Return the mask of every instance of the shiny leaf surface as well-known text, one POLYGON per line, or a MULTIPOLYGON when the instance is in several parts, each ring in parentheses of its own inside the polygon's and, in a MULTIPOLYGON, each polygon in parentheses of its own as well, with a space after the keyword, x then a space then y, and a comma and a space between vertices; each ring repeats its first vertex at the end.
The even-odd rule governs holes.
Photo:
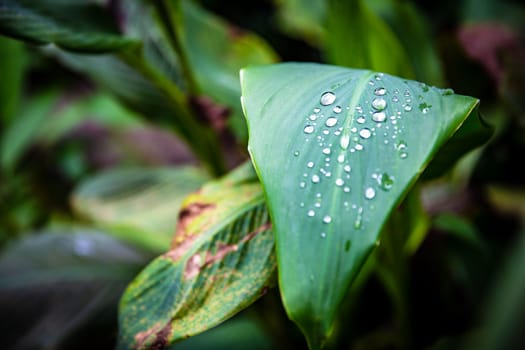
POLYGON ((247 68, 241 72, 242 100, 250 131, 249 150, 265 191, 275 231, 281 293, 289 317, 296 322, 307 337, 311 348, 318 348, 330 333, 334 318, 349 286, 378 240, 379 234, 391 211, 403 197, 439 149, 471 114, 474 119, 478 100, 416 82, 370 71, 315 64, 283 64, 274 66, 247 68))

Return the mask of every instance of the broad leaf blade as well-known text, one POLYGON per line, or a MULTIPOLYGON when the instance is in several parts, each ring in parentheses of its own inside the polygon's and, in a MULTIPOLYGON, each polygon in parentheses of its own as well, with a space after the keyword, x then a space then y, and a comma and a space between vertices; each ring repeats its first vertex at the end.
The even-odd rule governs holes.
POLYGON ((101 7, 82 1, 74 1, 42 0, 38 1, 26 0, 0 0, 0 33, 38 44, 45 44, 52 43, 63 48, 70 50, 88 52, 103 52, 123 49, 138 44, 134 40, 120 36, 112 25, 108 16, 101 7))
POLYGON ((381 73, 315 64, 283 64, 266 67, 251 67, 241 72, 242 100, 250 131, 249 149, 266 193, 275 231, 281 293, 287 313, 307 335, 311 348, 319 347, 329 334, 339 306, 350 284, 376 243, 379 233, 390 212, 405 194, 442 144, 452 135, 478 104, 478 100, 381 73))
POLYGON ((132 283, 121 300, 119 349, 151 349, 162 348, 174 342, 206 330, 218 324, 244 308, 261 296, 268 287, 272 285, 276 264, 269 217, 260 185, 256 183, 245 183, 251 179, 242 172, 235 172, 234 176, 208 185, 187 199, 180 214, 178 228, 170 251, 153 261, 132 283))
POLYGON ((106 228, 112 233, 127 241, 134 243, 157 252, 163 252, 167 249, 176 225, 178 212, 185 197, 190 193, 198 189, 208 178, 202 169, 191 167, 142 169, 125 169, 111 170, 100 174, 84 182, 73 194, 72 203, 75 210, 82 216, 106 228))

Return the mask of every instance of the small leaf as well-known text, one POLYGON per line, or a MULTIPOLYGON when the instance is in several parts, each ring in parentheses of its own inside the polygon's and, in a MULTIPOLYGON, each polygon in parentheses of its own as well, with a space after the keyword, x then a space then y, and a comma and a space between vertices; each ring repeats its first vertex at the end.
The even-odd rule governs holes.
POLYGON ((78 228, 43 230, 13 242, 0 254, 0 313, 5 316, 9 315, 9 320, 0 322, 0 348, 5 349, 55 349, 95 347, 111 339, 102 339, 103 335, 115 332, 117 324, 117 310, 118 300, 126 285, 147 262, 150 257, 114 239, 94 230, 78 228))
POLYGON ((107 14, 98 6, 84 2, 74 1, 70 2, 53 0, 41 0, 37 1, 27 0, 0 0, 0 33, 37 44, 46 44, 51 43, 68 50, 87 52, 102 52, 118 50, 137 45, 136 41, 118 35, 107 14))
POLYGON ((74 192, 72 199, 73 206, 79 214, 106 228, 110 232, 125 240, 139 245, 157 252, 162 252, 167 249, 176 225, 177 214, 184 198, 190 193, 196 190, 209 178, 201 169, 190 167, 180 167, 182 168, 128 169, 110 170, 86 181, 74 192))
POLYGON ((289 317, 296 322, 307 337, 311 348, 318 348, 330 334, 333 322, 347 290, 376 243, 380 232, 391 211, 404 196, 437 151, 475 109, 479 100, 385 74, 318 64, 281 64, 265 67, 252 67, 241 71, 242 100, 250 132, 249 147, 256 169, 264 187, 275 231, 281 293, 289 317))
POLYGON ((256 183, 251 183, 245 166, 230 177, 206 186, 186 200, 180 213, 177 229, 170 251, 157 258, 131 284, 121 300, 119 349, 161 349, 174 342, 209 329, 243 309, 260 297, 273 282, 276 265, 270 221, 261 187, 256 183))

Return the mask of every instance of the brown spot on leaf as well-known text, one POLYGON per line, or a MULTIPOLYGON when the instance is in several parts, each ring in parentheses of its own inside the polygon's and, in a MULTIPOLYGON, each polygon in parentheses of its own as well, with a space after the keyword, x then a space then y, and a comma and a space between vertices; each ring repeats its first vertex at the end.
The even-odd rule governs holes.
POLYGON ((214 209, 216 205, 209 203, 204 203, 194 202, 180 210, 175 234, 172 243, 170 251, 165 254, 165 256, 175 261, 179 259, 192 244, 196 237, 196 235, 189 234, 188 227, 193 220, 200 215, 201 215, 206 211, 214 209))
POLYGON ((165 348, 168 344, 168 339, 170 335, 171 331, 171 323, 167 324, 163 327, 158 323, 148 330, 138 333, 135 337, 136 344, 135 349, 161 350, 165 348), (154 340, 148 346, 147 342, 151 339, 154 334, 154 340))
POLYGON ((184 277, 187 279, 196 277, 200 272, 204 268, 218 261, 222 261, 226 255, 239 249, 239 245, 247 242, 254 238, 258 234, 271 228, 271 223, 266 223, 255 230, 247 234, 242 238, 238 244, 234 244, 230 245, 220 244, 215 254, 206 253, 206 257, 203 262, 200 254, 198 253, 192 256, 188 261, 185 268, 184 277))
POLYGON ((196 113, 199 118, 203 121, 209 124, 214 130, 221 132, 225 130, 226 126, 227 119, 231 113, 230 109, 222 105, 215 103, 212 99, 207 96, 194 96, 196 97, 191 97, 190 102, 192 108, 196 113))

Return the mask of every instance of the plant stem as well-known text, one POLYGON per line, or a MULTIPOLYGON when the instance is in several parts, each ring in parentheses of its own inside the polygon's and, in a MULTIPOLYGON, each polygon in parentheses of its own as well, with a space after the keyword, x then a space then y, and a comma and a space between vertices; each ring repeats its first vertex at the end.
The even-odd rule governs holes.
POLYGON ((175 130, 184 141, 188 144, 195 154, 205 165, 213 176, 219 176, 225 173, 226 168, 219 139, 216 133, 209 127, 195 120, 188 105, 188 100, 186 95, 174 84, 162 76, 145 61, 138 50, 128 51, 119 52, 119 57, 127 64, 131 66, 152 84, 162 93, 163 93, 171 104, 177 118, 175 130))
POLYGON ((155 9, 169 42, 179 59, 182 72, 186 85, 187 90, 190 95, 195 96, 199 94, 199 89, 194 76, 186 53, 180 39, 179 31, 177 31, 177 20, 179 23, 179 28, 182 28, 183 18, 180 0, 169 2, 164 1, 166 0, 154 0, 153 3, 155 9))

